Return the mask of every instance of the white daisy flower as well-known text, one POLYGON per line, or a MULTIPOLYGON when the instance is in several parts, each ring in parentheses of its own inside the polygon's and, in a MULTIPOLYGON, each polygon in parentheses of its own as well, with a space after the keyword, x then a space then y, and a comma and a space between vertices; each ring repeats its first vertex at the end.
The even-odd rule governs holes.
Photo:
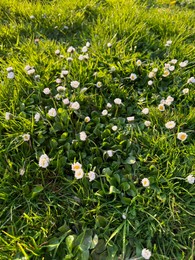
POLYGON ((30 75, 31 75, 35 74, 35 70, 36 69, 32 68, 28 70, 27 69, 27 74, 30 75))
POLYGON ((130 75, 130 79, 133 81, 137 79, 137 75, 135 73, 131 73, 130 75))
POLYGON ((57 84, 59 84, 63 81, 59 78, 57 78, 56 81, 57 84))
POLYGON ((109 150, 107 151, 106 152, 109 157, 111 157, 113 156, 113 150, 109 150))
POLYGON ((144 108, 142 111, 142 113, 146 115, 147 114, 149 113, 149 109, 148 108, 144 108))
POLYGON ((48 112, 48 115, 52 117, 56 117, 57 113, 56 109, 55 108, 51 108, 48 112))
POLYGON ((189 175, 188 175, 186 179, 188 183, 193 184, 194 184, 195 180, 195 177, 191 174, 189 175))
POLYGON ((82 169, 82 165, 78 162, 74 163, 71 165, 71 167, 72 171, 76 171, 82 169))
POLYGON ((45 95, 49 95, 51 92, 49 88, 44 88, 43 92, 45 95))
POLYGON ((106 109, 102 111, 102 115, 104 116, 108 115, 108 111, 106 109))
POLYGON ((176 64, 178 60, 176 59, 172 59, 170 62, 170 63, 175 64, 176 64))
POLYGON ((75 89, 79 87, 80 83, 77 81, 73 81, 70 83, 71 87, 75 89))
POLYGON ((112 106, 112 104, 111 103, 107 103, 106 107, 109 108, 113 107, 112 106))
POLYGON ((149 86, 153 85, 153 81, 151 80, 149 80, 148 83, 149 86))
POLYGON ((55 51, 55 54, 58 55, 60 54, 60 50, 59 49, 55 51))
POLYGON ((142 65, 142 61, 141 60, 137 60, 136 63, 137 66, 141 66, 142 65))
POLYGON ((26 65, 24 69, 27 71, 31 69, 31 66, 30 65, 26 65))
POLYGON ((145 247, 142 251, 142 253, 141 253, 143 258, 146 259, 150 259, 151 255, 152 255, 150 250, 146 249, 145 247))
POLYGON ((62 94, 61 96, 59 93, 54 96, 54 97, 56 100, 60 100, 62 98, 62 94))
POLYGON ((67 57, 67 61, 69 62, 73 61, 73 58, 71 57, 67 57))
POLYGON ((186 67, 188 64, 188 60, 183 61, 185 62, 180 62, 179 65, 181 68, 186 67))
POLYGON ((174 100, 174 98, 170 96, 168 96, 165 101, 165 105, 170 106, 174 100))
POLYGON ((156 74, 154 73, 156 72, 153 71, 149 72, 148 77, 150 78, 154 78, 156 74))
POLYGON ((13 71, 9 71, 11 72, 8 72, 7 77, 9 79, 14 79, 15 75, 13 71))
POLYGON ((127 217, 126 213, 123 213, 122 216, 123 219, 126 219, 127 217))
POLYGON ((175 69, 175 65, 174 67, 173 65, 169 67, 169 71, 174 71, 175 69))
POLYGON ((68 105, 70 102, 68 98, 63 99, 62 101, 64 105, 68 105))
POLYGON ((78 169, 80 170, 75 171, 75 178, 78 179, 82 179, 84 175, 84 171, 82 169, 78 169))
POLYGON ((158 69, 159 68, 153 68, 152 72, 157 73, 158 69))
POLYGON ((46 154, 42 154, 39 159, 39 167, 46 168, 49 166, 50 160, 48 156, 46 154))
POLYGON ((101 88, 103 84, 101 83, 103 82, 98 81, 96 84, 96 86, 97 88, 101 88))
POLYGON ((165 126, 167 129, 173 129, 176 125, 177 124, 173 121, 170 121, 166 123, 165 126))
POLYGON ((185 88, 182 90, 183 94, 188 94, 189 92, 189 88, 185 88))
POLYGON ((150 182, 148 178, 144 178, 144 180, 143 178, 141 182, 143 186, 144 187, 149 187, 150 186, 150 182))
POLYGON ((188 79, 187 83, 195 83, 195 78, 193 77, 192 77, 188 79))
POLYGON ((169 70, 167 69, 165 70, 164 71, 162 76, 165 77, 169 76, 170 74, 169 70))
POLYGON ((169 63, 165 63, 164 67, 165 69, 169 69, 171 65, 169 63))
POLYGON ((12 114, 10 112, 6 112, 5 115, 5 120, 10 120, 12 118, 12 114))
POLYGON ((127 121, 130 122, 134 121, 135 117, 133 116, 129 116, 131 117, 127 117, 127 121))
POLYGON ((34 117, 36 123, 37 122, 39 121, 41 116, 40 113, 37 112, 34 117))
POLYGON ((62 86, 58 86, 57 89, 58 92, 63 92, 67 89, 66 88, 62 86))
POLYGON ((30 134, 23 134, 23 136, 22 136, 24 141, 29 141, 30 139, 30 134))
POLYGON ((88 50, 87 46, 82 47, 82 50, 80 50, 84 53, 86 53, 88 50))
POLYGON ((13 71, 13 67, 10 67, 6 68, 6 69, 8 73, 13 71))
POLYGON ((184 132, 180 132, 177 134, 177 138, 181 141, 185 141, 187 139, 188 135, 184 132))
POLYGON ((114 98, 114 103, 118 105, 122 104, 122 100, 120 98, 116 98, 115 100, 114 98))
POLYGON ((115 124, 113 127, 112 125, 112 130, 115 131, 117 131, 118 128, 115 124))
POLYGON ((162 103, 158 105, 158 109, 161 111, 165 111, 165 108, 164 103, 163 105, 162 103))
POLYGON ((67 52, 70 53, 74 52, 75 50, 76 49, 72 46, 70 46, 69 48, 68 46, 67 52))
POLYGON ((84 59, 84 55, 79 55, 78 59, 81 61, 85 60, 84 59))
POLYGON ((94 171, 90 171, 88 174, 89 180, 90 182, 94 180, 95 180, 96 176, 96 173, 94 171))
POLYGON ((71 102, 70 104, 70 108, 74 110, 78 110, 80 108, 80 104, 76 101, 77 102, 71 102))
POLYGON ((79 133, 80 140, 82 141, 86 141, 87 137, 87 135, 85 131, 83 131, 79 133))
POLYGON ((22 167, 19 171, 19 173, 22 177, 24 175, 25 171, 24 167, 23 169, 22 167))
POLYGON ((61 73, 61 77, 67 76, 69 72, 68 70, 62 70, 61 73))
POLYGON ((151 122, 149 121, 145 121, 144 124, 147 128, 148 127, 151 125, 151 122))
POLYGON ((91 121, 89 120, 91 120, 89 116, 85 117, 84 121, 87 123, 91 121))
POLYGON ((34 77, 36 81, 39 81, 40 79, 40 75, 35 75, 34 77))
POLYGON ((168 40, 165 45, 167 47, 168 47, 172 44, 172 40, 168 40))

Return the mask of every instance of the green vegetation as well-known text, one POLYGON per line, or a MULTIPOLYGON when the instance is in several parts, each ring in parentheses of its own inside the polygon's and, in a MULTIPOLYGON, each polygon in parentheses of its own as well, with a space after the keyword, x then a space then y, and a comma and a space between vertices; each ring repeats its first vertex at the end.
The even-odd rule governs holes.
POLYGON ((193 260, 195 253, 195 191, 194 187, 195 173, 195 45, 195 26, 194 1, 182 1, 70 0, 65 1, 53 0, 38 1, 0 0, 0 7, 0 138, 0 259, 88 260, 149 259, 193 260))

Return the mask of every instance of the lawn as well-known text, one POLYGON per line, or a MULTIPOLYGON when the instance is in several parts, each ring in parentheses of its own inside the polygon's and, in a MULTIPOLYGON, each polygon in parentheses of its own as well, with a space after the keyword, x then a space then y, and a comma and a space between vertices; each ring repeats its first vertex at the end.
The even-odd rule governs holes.
POLYGON ((152 0, 145 1, 121 0, 0 0, 0 169, 0 260, 14 259, 77 260, 136 260, 140 259, 163 260, 193 260, 195 253, 195 60, 195 0, 174 1, 152 0))

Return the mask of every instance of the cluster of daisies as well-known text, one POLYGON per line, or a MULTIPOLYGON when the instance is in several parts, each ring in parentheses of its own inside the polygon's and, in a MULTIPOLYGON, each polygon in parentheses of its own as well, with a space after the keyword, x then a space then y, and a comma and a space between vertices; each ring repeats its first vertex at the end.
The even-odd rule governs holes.
MULTIPOLYGON (((71 166, 72 171, 74 171, 74 174, 76 179, 80 179, 83 178, 83 177, 85 174, 82 168, 82 164, 81 164, 78 162, 74 163, 71 166)), ((89 171, 87 174, 88 177, 90 182, 94 180, 95 180, 96 176, 96 173, 93 171, 89 171)))
MULTIPOLYGON (((165 99, 163 99, 161 100, 159 105, 158 106, 159 111, 163 112, 166 109, 165 106, 170 106, 174 100, 175 99, 171 96, 169 96, 165 99)), ((177 134, 177 139, 179 139, 181 141, 185 141, 187 139, 188 135, 184 132, 180 132, 178 133, 177 134)), ((175 128, 176 124, 176 122, 171 120, 172 121, 169 121, 165 123, 165 127, 168 129, 172 129, 175 128)), ((143 114, 147 114, 149 113, 149 109, 148 108, 144 108, 142 111, 143 114)), ((151 124, 151 122, 149 121, 145 121, 144 123, 148 128, 151 124)))
MULTIPOLYGON (((68 70, 63 68, 60 73, 60 77, 55 80, 57 85, 55 91, 49 87, 44 88, 42 91, 43 95, 48 96, 48 98, 55 98, 56 102, 60 101, 62 105, 67 107, 71 110, 76 111, 81 109, 80 103, 77 101, 71 101, 71 97, 67 96, 67 76, 70 72, 68 70)), ((157 74, 158 72, 160 77, 168 77, 175 69, 177 65, 182 69, 188 65, 188 61, 186 60, 179 63, 177 59, 173 59, 164 64, 163 72, 159 72, 158 68, 153 68, 148 74, 148 85, 152 86, 157 78, 157 74)), ((71 46, 67 48, 68 57, 66 58, 69 63, 76 57, 81 61, 90 59, 88 52, 91 44, 88 41, 81 49, 81 53, 77 54, 75 47, 71 46), (76 53, 76 55, 72 54, 76 53)), ((114 104, 117 107, 123 105, 123 101, 119 98, 114 98, 113 103, 107 103, 106 107, 100 112, 102 116, 112 116, 110 110, 114 104)), ((162 112, 174 102, 173 96, 169 96, 161 100, 158 106, 158 110, 162 112)), ((77 162, 71 166, 73 171, 74 171, 76 179, 81 179, 86 175, 84 172, 80 163, 77 162)), ((33 76, 35 80, 40 80, 40 75, 36 74, 36 70, 33 66, 27 65, 23 68, 28 76, 33 76)), ((86 87, 82 88, 80 82, 76 80, 72 80, 70 83, 70 89, 74 92, 75 89, 80 89, 80 93, 84 93, 87 89, 86 87)), ((39 159, 39 166, 43 168, 48 168, 50 161, 48 155, 42 154, 39 159)), ((48 108, 47 114, 50 118, 54 118, 58 116, 57 106, 48 108)), ((14 69, 11 67, 7 67, 7 79, 15 79, 14 69)), ((183 142, 188 138, 187 133, 183 132, 178 132, 176 138, 183 142)), ((168 129, 172 129, 176 127, 176 122, 172 120, 165 123, 165 127, 168 129)), ((86 131, 81 131, 79 134, 80 141, 86 141, 88 137, 86 131)), ((42 114, 37 111, 34 115, 34 120, 37 124, 42 117, 42 114)), ((145 178, 141 180, 142 187, 149 187, 150 183, 149 179, 145 178)), ((96 173, 91 170, 87 175, 90 181, 95 180, 96 173)), ((136 81, 139 76, 136 73, 132 72, 128 78, 132 81, 136 81)), ((30 141, 31 136, 27 132, 21 136, 25 142, 30 141)), ((14 116, 10 112, 5 112, 5 120, 11 120, 14 116)), ((142 115, 146 115, 150 113, 150 109, 146 107, 141 110, 142 115)), ((195 180, 195 176, 189 175, 186 180, 192 184, 195 180)), ((54 53, 57 57, 65 58, 58 48, 54 53)), ((195 83, 195 77, 190 77, 186 83, 190 85, 195 83)), ((112 157, 116 151, 110 150, 105 151, 108 157, 112 157)), ((140 59, 135 62, 136 67, 140 67, 145 64, 140 59)), ((135 116, 128 116, 126 119, 129 124, 135 120, 135 116)), ((103 88, 103 83, 99 81, 94 85, 98 88, 103 88)), ((182 92, 185 96, 190 92, 189 88, 184 88, 182 92)), ((144 123, 145 127, 150 127, 152 123, 148 119, 144 123)), ((91 118, 87 115, 84 119, 85 124, 86 123, 90 122, 91 118)), ((172 41, 168 40, 165 45, 167 48, 171 46, 172 41)), ((111 130, 117 131, 119 126, 113 125, 111 130)), ((110 73, 114 72, 116 68, 114 66, 110 68, 110 73)), ((110 48, 112 47, 112 43, 108 43, 106 47, 110 48)), ((98 72, 94 72, 95 79, 98 76, 98 72)))

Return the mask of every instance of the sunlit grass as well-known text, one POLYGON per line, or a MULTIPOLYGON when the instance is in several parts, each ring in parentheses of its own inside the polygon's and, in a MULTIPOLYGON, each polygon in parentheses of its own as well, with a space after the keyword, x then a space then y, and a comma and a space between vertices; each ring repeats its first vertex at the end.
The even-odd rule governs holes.
POLYGON ((113 0, 101 1, 35 1, 3 0, 0 4, 0 66, 1 72, 0 101, 0 198, 1 202, 0 221, 0 259, 103 259, 149 259, 151 254, 151 259, 175 259, 192 260, 194 255, 194 211, 194 184, 195 169, 194 165, 195 143, 194 89, 195 65, 194 29, 195 19, 193 3, 185 1, 172 4, 168 1, 117 1, 113 0), (77 162, 80 172, 72 166, 77 162), (75 48, 75 52, 70 52, 70 46, 75 48))

